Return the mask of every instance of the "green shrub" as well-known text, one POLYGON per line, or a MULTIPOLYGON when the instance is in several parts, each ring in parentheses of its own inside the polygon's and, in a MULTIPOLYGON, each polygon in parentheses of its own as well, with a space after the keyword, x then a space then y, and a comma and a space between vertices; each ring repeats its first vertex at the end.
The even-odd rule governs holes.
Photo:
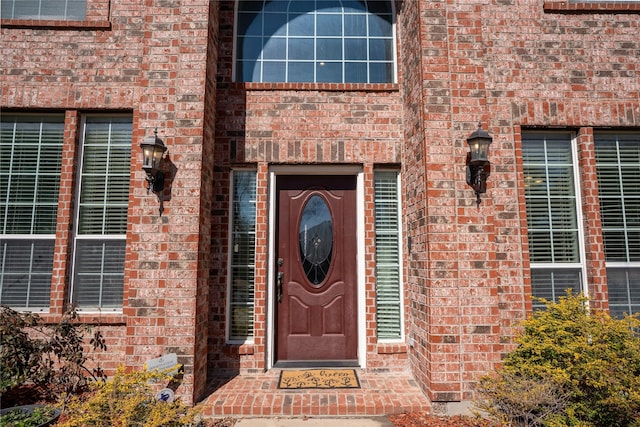
POLYGON ((55 408, 50 406, 39 406, 29 407, 21 406, 14 409, 7 410, 7 412, 0 416, 0 427, 37 427, 49 423, 53 423, 59 415, 59 411, 55 408))
POLYGON ((568 404, 568 395, 563 389, 562 384, 549 379, 527 377, 508 370, 501 370, 497 374, 481 378, 477 390, 485 399, 476 401, 476 406, 491 418, 510 425, 523 426, 535 426, 550 425, 550 421, 554 419, 566 409, 568 404))
POLYGON ((190 408, 178 401, 169 403, 157 400, 154 391, 162 380, 171 380, 171 376, 165 372, 147 371, 125 373, 124 367, 120 367, 113 378, 107 381, 103 380, 99 381, 94 384, 91 392, 83 396, 77 396, 73 398, 63 413, 64 420, 56 427, 123 427, 128 426, 151 427, 172 427, 196 425, 198 410, 190 408))
POLYGON ((494 375, 483 377, 478 384, 478 400, 475 405, 481 410, 505 422, 518 426, 595 426, 599 427, 634 426, 640 425, 640 320, 637 316, 628 316, 623 319, 616 319, 603 312, 589 312, 587 298, 570 293, 555 303, 543 300, 547 309, 536 311, 532 317, 523 322, 523 332, 517 339, 518 347, 505 358, 503 367, 494 375))
MULTIPOLYGON (((91 380, 102 376, 102 371, 98 368, 91 369, 87 367, 88 358, 85 354, 83 345, 85 337, 91 330, 90 326, 77 322, 77 311, 66 312, 57 323, 47 324, 36 314, 28 312, 18 312, 3 305, 0 309, 0 360, 0 393, 4 401, 30 398, 32 401, 12 402, 18 404, 34 403, 39 400, 57 400, 65 396, 82 391, 91 380), (28 387, 27 393, 20 393, 20 387, 28 387)), ((106 350, 105 342, 99 330, 94 330, 89 343, 95 350, 106 350)))

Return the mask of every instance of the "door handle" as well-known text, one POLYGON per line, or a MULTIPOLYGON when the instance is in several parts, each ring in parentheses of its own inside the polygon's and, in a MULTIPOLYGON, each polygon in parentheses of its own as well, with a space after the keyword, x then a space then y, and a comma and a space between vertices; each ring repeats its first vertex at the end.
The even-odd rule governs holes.
POLYGON ((277 299, 280 304, 282 301, 282 290, 284 279, 284 272, 278 272, 277 277, 277 299))

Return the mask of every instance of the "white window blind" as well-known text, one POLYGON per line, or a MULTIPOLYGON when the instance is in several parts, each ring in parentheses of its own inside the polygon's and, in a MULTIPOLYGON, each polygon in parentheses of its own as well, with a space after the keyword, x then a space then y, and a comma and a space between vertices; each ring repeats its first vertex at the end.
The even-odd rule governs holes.
POLYGON ((64 129, 64 116, 20 115, 3 114, 0 127, 0 304, 11 306, 18 309, 43 310, 49 307, 55 236, 64 129))
POLYGON ((73 303, 83 309, 118 309, 122 307, 125 249, 125 237, 127 221, 132 131, 132 117, 86 117, 84 126, 80 172, 80 190, 77 211, 77 227, 75 239, 75 255, 73 283, 73 303))
POLYGON ((607 267, 607 276, 609 295, 609 306, 612 315, 617 316, 640 311, 640 133, 599 131, 594 133, 600 209, 607 267))
POLYGON ((229 312, 229 340, 247 341, 253 338, 254 306, 255 239, 256 223, 256 171, 238 170, 232 173, 232 184, 233 190, 231 204, 231 214, 232 220, 230 242, 231 252, 230 256, 231 266, 230 271, 229 312))
POLYGON ((39 20, 43 19, 58 20, 84 20, 86 16, 87 0, 0 0, 1 19, 31 19, 39 20))
MULTIPOLYGON (((574 166, 574 154, 571 132, 524 132, 522 138, 524 180, 533 295, 554 301, 565 294, 568 287, 577 292, 582 289, 582 270, 580 250, 581 236, 578 221, 577 187, 574 166)), ((534 307, 541 307, 539 303, 534 302, 534 307)))
POLYGON ((398 339, 402 337, 401 282, 400 225, 400 212, 398 188, 398 173, 391 171, 377 171, 374 176, 376 268, 376 309, 377 331, 379 339, 398 339))

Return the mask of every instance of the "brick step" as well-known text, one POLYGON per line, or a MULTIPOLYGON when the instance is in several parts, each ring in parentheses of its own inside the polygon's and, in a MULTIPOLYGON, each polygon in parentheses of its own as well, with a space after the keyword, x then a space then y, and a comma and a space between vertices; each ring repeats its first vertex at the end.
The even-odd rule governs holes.
POLYGON ((210 387, 210 394, 201 403, 205 416, 254 416, 378 416, 417 411, 429 411, 432 405, 409 373, 370 373, 358 371, 361 388, 355 389, 315 389, 293 390, 278 389, 279 370, 275 369, 260 375, 241 375, 228 379, 216 379, 210 387))

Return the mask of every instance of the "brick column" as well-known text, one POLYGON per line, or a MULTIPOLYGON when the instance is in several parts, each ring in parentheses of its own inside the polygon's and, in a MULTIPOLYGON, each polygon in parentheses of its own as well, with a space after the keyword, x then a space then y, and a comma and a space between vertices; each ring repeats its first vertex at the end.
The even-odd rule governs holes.
MULTIPOLYGON (((491 126, 493 118, 487 108, 483 63, 484 51, 482 5, 456 3, 455 8, 447 2, 422 1, 402 4, 399 17, 405 93, 406 123, 404 167, 406 231, 411 240, 411 247, 407 252, 408 338, 411 345, 410 358, 416 377, 432 400, 444 402, 472 399, 475 379, 499 363, 503 345, 500 340, 500 281, 496 256, 498 249, 497 225, 504 226, 503 222, 496 222, 492 197, 494 179, 500 180, 500 171, 490 178, 487 194, 482 196, 482 204, 477 208, 473 191, 465 182, 466 139, 480 121, 489 133, 495 133, 491 126), (422 52, 421 62, 413 61, 422 52)), ((493 150, 500 147, 500 141, 494 138, 493 150)))
POLYGON ((212 183, 213 132, 214 108, 204 102, 215 104, 213 76, 206 85, 208 60, 215 61, 215 46, 208 49, 209 36, 215 41, 209 22, 217 23, 217 2, 202 0, 177 3, 145 2, 141 93, 138 108, 134 113, 133 172, 127 269, 125 313, 127 317, 126 363, 130 366, 140 366, 149 359, 175 352, 186 371, 178 392, 188 404, 203 394, 206 384, 208 282, 210 238, 210 202, 212 183), (164 213, 159 215, 159 203, 155 195, 147 193, 138 145, 155 127, 168 148, 163 166, 165 170, 164 213), (205 96, 207 86, 212 91, 205 96))

